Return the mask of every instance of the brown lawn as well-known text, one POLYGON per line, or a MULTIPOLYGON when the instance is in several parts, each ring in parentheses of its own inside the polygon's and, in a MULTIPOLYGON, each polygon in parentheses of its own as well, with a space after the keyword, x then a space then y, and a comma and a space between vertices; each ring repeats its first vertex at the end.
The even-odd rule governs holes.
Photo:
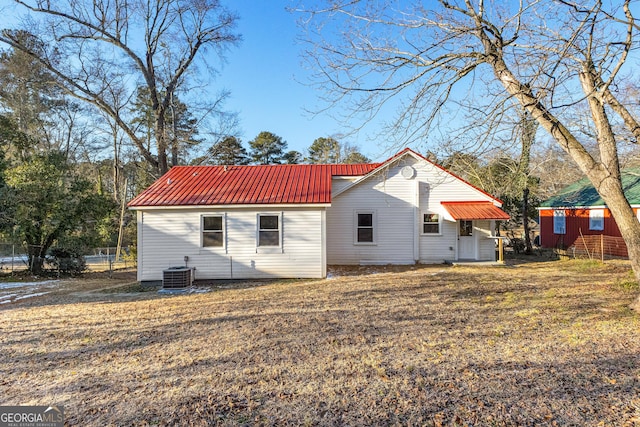
POLYGON ((520 425, 640 426, 640 316, 626 308, 638 291, 625 262, 557 261, 519 264, 501 268, 430 266, 421 267, 336 270, 337 277, 327 280, 248 283, 197 294, 164 297, 154 292, 132 293, 137 287, 112 288, 132 279, 75 279, 51 294, 0 306, 0 405, 64 405, 68 424, 85 426, 126 425, 520 425))

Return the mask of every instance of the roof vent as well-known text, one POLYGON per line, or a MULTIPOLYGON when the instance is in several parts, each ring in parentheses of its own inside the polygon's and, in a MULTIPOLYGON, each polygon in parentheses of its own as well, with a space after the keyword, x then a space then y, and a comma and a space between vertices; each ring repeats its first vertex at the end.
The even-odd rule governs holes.
POLYGON ((403 177, 408 180, 413 178, 414 177, 416 172, 414 168, 411 166, 404 166, 401 170, 400 172, 403 177))

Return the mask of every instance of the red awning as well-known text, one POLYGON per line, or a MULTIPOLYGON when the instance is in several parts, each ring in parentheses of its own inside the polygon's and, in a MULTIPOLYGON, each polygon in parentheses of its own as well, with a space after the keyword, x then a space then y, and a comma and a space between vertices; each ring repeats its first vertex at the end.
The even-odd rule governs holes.
POLYGON ((443 206, 455 220, 507 220, 510 218, 508 214, 489 201, 482 201, 478 202, 440 202, 443 206))

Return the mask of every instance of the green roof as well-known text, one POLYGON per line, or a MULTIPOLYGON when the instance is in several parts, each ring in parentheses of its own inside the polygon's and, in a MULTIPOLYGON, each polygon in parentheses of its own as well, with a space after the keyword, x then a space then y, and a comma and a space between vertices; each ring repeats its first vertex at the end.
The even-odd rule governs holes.
MULTIPOLYGON (((566 187, 556 195, 543 202, 539 207, 577 207, 600 206, 607 205, 597 192, 591 182, 586 178, 566 187)), ((622 172, 622 182, 625 195, 631 205, 640 205, 640 168, 636 169, 627 169, 622 172)))

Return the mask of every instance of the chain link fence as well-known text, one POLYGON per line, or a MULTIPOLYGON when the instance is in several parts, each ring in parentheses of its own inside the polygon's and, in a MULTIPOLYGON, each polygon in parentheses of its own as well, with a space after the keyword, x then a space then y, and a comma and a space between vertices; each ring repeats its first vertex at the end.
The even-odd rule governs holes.
POLYGON ((9 243, 0 243, 0 272, 13 272, 27 269, 28 265, 28 257, 26 254, 26 249, 21 245, 17 245, 9 243))
MULTIPOLYGON (((127 247, 120 248, 118 259, 116 259, 117 247, 107 247, 93 248, 83 254, 88 271, 109 271, 120 269, 136 267, 135 247, 127 247)), ((29 264, 28 247, 25 245, 10 243, 4 243, 0 242, 0 273, 11 273, 29 269, 29 264)), ((45 260, 44 267, 50 269, 54 268, 45 260)))

